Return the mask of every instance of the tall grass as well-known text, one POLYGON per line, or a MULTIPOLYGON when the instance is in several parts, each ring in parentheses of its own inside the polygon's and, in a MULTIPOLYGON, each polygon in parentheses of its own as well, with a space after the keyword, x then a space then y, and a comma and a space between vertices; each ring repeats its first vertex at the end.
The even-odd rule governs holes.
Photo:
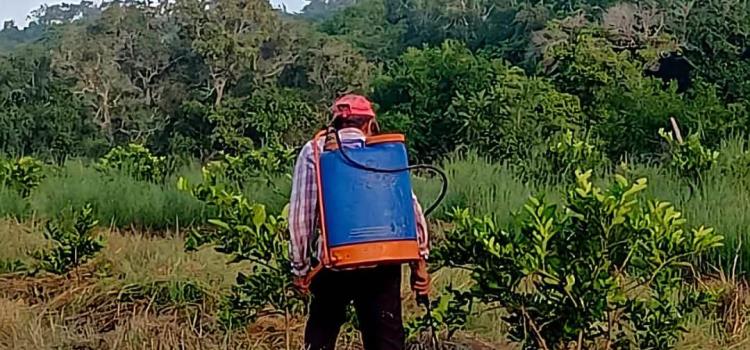
POLYGON ((67 208, 72 206, 79 207, 91 202, 96 211, 98 219, 102 225, 112 225, 118 227, 128 227, 132 226, 150 229, 161 229, 178 226, 186 226, 196 222, 204 222, 207 214, 203 204, 178 190, 171 180, 166 186, 137 181, 124 174, 115 173, 103 175, 81 161, 72 161, 58 171, 53 172, 32 193, 30 198, 25 199, 6 190, 0 190, 0 215, 20 219, 33 215, 45 218, 53 217, 67 208))
POLYGON ((25 219, 30 215, 29 203, 16 192, 4 187, 0 186, 0 217, 12 217, 20 220, 25 219))
POLYGON ((733 268, 735 257, 737 257, 737 272, 746 273, 750 271, 750 192, 744 183, 745 179, 739 179, 724 175, 718 170, 709 172, 703 180, 702 184, 693 191, 684 179, 677 177, 662 169, 653 166, 640 168, 636 171, 649 179, 648 193, 650 197, 671 202, 680 210, 691 226, 697 227, 702 225, 713 228, 725 237, 724 246, 714 261, 715 265, 729 271, 733 268))
MULTIPOLYGON (((112 172, 105 174, 98 172, 91 166, 80 160, 67 162, 63 168, 53 172, 34 190, 29 198, 23 198, 10 190, 0 187, 0 217, 8 217, 23 220, 33 215, 43 218, 53 217, 68 207, 80 207, 89 202, 94 207, 101 225, 123 228, 128 227, 157 230, 180 227, 185 227, 206 222, 210 215, 209 210, 199 201, 189 195, 178 190, 176 186, 178 176, 184 176, 192 183, 199 183, 201 179, 200 167, 192 165, 181 170, 180 174, 170 178, 163 184, 157 184, 136 180, 124 173, 112 172)), ((287 176, 280 176, 269 181, 262 180, 252 181, 244 185, 244 193, 253 201, 267 205, 271 212, 280 212, 286 204, 291 190, 291 179, 287 176)))
MULTIPOLYGON (((510 169, 506 166, 492 162, 474 152, 469 152, 460 154, 455 154, 443 161, 443 168, 449 178, 449 189, 445 200, 435 212, 436 218, 442 218, 447 210, 456 207, 469 209, 478 215, 490 215, 499 223, 503 224, 508 223, 512 220, 512 213, 517 212, 531 195, 546 190, 533 188, 524 184, 515 178, 510 169)), ((417 177, 414 182, 415 192, 418 196, 423 206, 428 206, 438 195, 440 188, 440 180, 435 177, 427 178, 417 177)))
MULTIPOLYGON (((630 177, 647 177, 648 183, 646 198, 667 201, 675 205, 693 227, 704 226, 711 227, 725 236, 725 245, 711 263, 728 271, 732 266, 737 255, 737 273, 750 273, 750 186, 750 180, 741 174, 728 174, 723 166, 709 171, 696 188, 692 190, 687 180, 658 165, 635 164, 631 166, 630 177)), ((531 195, 542 196, 553 202, 558 201, 565 189, 564 185, 543 184, 536 186, 526 185, 518 181, 506 166, 494 163, 472 152, 451 157, 443 165, 450 179, 450 188, 446 200, 436 214, 439 219, 450 207, 465 207, 480 215, 490 215, 501 225, 508 225, 513 217, 512 213, 519 211, 531 195)), ((428 204, 439 192, 439 182, 435 179, 416 178, 415 190, 424 206, 428 204)), ((744 152, 745 147, 736 143, 724 145, 721 155, 733 159, 737 152, 744 152)), ((606 175, 596 181, 606 183, 612 180, 611 175, 606 175)))
MULTIPOLYGON (((33 217, 49 218, 69 207, 92 203, 102 225, 121 227, 134 227, 158 230, 171 229, 205 222, 211 214, 200 202, 176 189, 176 176, 161 185, 137 181, 124 174, 103 175, 81 161, 73 161, 44 180, 27 200, 10 191, 0 187, 0 217, 12 217, 21 220, 33 217)), ((735 256, 739 252, 739 272, 750 272, 750 178, 745 174, 727 173, 725 165, 706 174, 700 185, 693 190, 685 180, 660 165, 631 165, 632 177, 647 177, 649 181, 647 195, 652 198, 669 201, 679 208, 692 226, 706 225, 714 228, 725 236, 725 247, 714 263, 726 269, 732 266, 735 256)), ((466 152, 448 157, 442 164, 449 178, 450 184, 446 199, 432 216, 438 219, 445 218, 446 212, 454 207, 468 208, 478 215, 490 215, 501 225, 507 225, 531 195, 544 196, 556 202, 565 189, 560 185, 527 185, 518 180, 507 166, 495 163, 473 152, 466 152)), ((280 176, 268 182, 259 180, 245 184, 244 194, 253 201, 265 204, 271 212, 280 212, 288 201, 291 185, 290 176, 280 176)), ((415 192, 424 207, 429 206, 439 194, 440 182, 437 177, 418 174, 414 176, 415 192)), ((747 143, 741 139, 732 139, 725 142, 721 150, 723 159, 735 159, 747 150, 747 143)), ((182 170, 180 175, 188 177, 193 184, 201 180, 199 166, 193 165, 182 170)), ((600 181, 606 182, 612 180, 605 176, 600 181)))

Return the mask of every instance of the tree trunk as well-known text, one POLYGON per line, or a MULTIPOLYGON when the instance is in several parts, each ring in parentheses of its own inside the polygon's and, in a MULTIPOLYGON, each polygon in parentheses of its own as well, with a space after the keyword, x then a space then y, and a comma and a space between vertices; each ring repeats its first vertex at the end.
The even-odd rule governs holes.
POLYGON ((214 81, 214 87, 215 89, 216 97, 214 105, 215 107, 219 107, 220 106, 223 99, 225 89, 227 81, 226 78, 222 77, 217 77, 214 81))

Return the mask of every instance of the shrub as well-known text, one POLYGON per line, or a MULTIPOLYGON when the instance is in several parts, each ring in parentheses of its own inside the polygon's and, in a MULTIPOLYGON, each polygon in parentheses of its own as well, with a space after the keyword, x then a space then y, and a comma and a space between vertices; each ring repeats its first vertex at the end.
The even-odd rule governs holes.
POLYGON ((89 204, 80 209, 71 211, 69 219, 62 217, 55 220, 47 221, 44 232, 44 237, 52 243, 53 247, 49 250, 41 250, 34 253, 35 258, 39 260, 38 267, 43 270, 57 274, 64 274, 81 265, 96 255, 104 246, 102 239, 96 235, 96 229, 98 222, 94 218, 94 210, 89 204))
POLYGON ((244 185, 248 182, 258 179, 261 179, 268 184, 273 177, 284 174, 289 174, 294 163, 296 153, 294 149, 281 145, 276 145, 241 152, 237 155, 222 154, 219 160, 211 162, 206 166, 210 173, 205 175, 217 177, 211 182, 221 181, 239 185, 244 185))
POLYGON ((190 193, 203 202, 215 213, 214 217, 208 220, 209 226, 193 229, 185 241, 186 249, 190 251, 205 245, 212 245, 216 251, 227 255, 231 258, 230 264, 249 260, 252 264, 252 272, 249 276, 241 273, 237 276, 236 285, 232 287, 232 293, 224 301, 219 316, 222 323, 228 328, 240 326, 256 319, 270 306, 273 312, 282 312, 288 315, 291 311, 301 307, 300 299, 293 293, 291 286, 292 275, 288 265, 288 240, 284 235, 286 231, 286 220, 284 215, 269 215, 264 205, 252 203, 232 185, 221 182, 220 176, 215 173, 216 168, 206 167, 203 171, 203 183, 192 187, 183 177, 179 182, 179 188, 190 193))
POLYGON ((674 139, 671 133, 667 133, 662 128, 658 131, 663 140, 667 142, 669 149, 669 166, 677 173, 694 181, 701 181, 702 174, 711 169, 717 163, 720 153, 717 151, 709 149, 702 144, 700 138, 697 134, 693 134, 689 135, 686 142, 681 143, 674 139))
POLYGON ((24 157, 14 160, 4 160, 0 159, 0 182, 5 187, 12 189, 23 197, 28 197, 35 188, 40 184, 44 177, 43 166, 42 162, 31 157, 24 157))
POLYGON ((564 205, 551 205, 539 198, 531 198, 511 230, 502 230, 488 217, 474 217, 465 210, 455 210, 452 215, 455 226, 448 234, 449 240, 434 255, 446 265, 470 267, 475 285, 472 289, 474 296, 485 302, 496 303, 507 309, 511 338, 524 342, 526 349, 548 348, 564 348, 576 344, 580 349, 605 344, 610 348, 666 349, 672 346, 680 335, 685 314, 709 301, 709 295, 699 291, 685 280, 695 259, 722 245, 723 237, 704 227, 689 230, 681 213, 668 203, 657 201, 643 201, 640 194, 647 187, 645 178, 632 183, 621 176, 605 191, 590 182, 591 172, 577 172, 577 186, 565 195, 564 205))
POLYGON ((14 273, 23 271, 26 269, 26 265, 20 260, 14 259, 16 260, 8 260, 0 259, 0 274, 10 273, 14 273))
POLYGON ((174 165, 170 164, 165 156, 154 156, 147 148, 142 145, 136 144, 130 144, 127 146, 119 146, 112 149, 98 161, 97 168, 100 172, 120 171, 125 173, 139 181, 147 181, 157 183, 163 183, 169 175, 173 173, 174 169, 174 165))
POLYGON ((578 97, 556 91, 551 83, 545 79, 527 76, 522 69, 510 66, 500 60, 492 59, 471 52, 465 45, 449 40, 440 47, 408 50, 390 72, 377 82, 374 97, 382 108, 382 119, 386 127, 401 130, 407 133, 415 158, 431 160, 437 159, 455 150, 456 146, 471 146, 498 159, 506 159, 512 156, 523 157, 532 146, 542 143, 545 139, 564 129, 575 128, 582 123, 583 117, 578 97))
POLYGON ((556 136, 542 152, 535 152, 532 156, 510 163, 514 166, 516 174, 524 181, 545 184, 571 183, 575 181, 575 170, 580 169, 593 169, 604 172, 608 167, 610 162, 604 153, 600 151, 600 145, 588 139, 582 139, 568 129, 556 136))

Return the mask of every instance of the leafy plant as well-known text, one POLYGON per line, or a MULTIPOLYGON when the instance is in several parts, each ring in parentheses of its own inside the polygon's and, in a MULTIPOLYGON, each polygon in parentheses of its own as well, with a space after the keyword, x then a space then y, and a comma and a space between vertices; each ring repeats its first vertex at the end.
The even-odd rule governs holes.
POLYGON ((581 139, 570 130, 566 130, 551 140, 550 145, 546 146, 542 152, 536 152, 530 157, 510 164, 516 168, 516 173, 525 181, 534 181, 538 183, 571 183, 575 181, 575 170, 580 169, 590 169, 605 170, 609 165, 609 160, 604 153, 600 151, 600 145, 587 139, 581 139))
POLYGON ((95 233, 98 221, 94 219, 95 215, 91 205, 87 205, 82 208, 75 210, 71 209, 69 218, 61 217, 56 220, 47 221, 44 232, 44 237, 51 242, 53 248, 46 250, 39 250, 32 255, 39 260, 38 267, 43 270, 57 274, 64 274, 81 265, 95 256, 104 246, 103 240, 95 233))
POLYGON ((27 268, 23 261, 19 260, 8 260, 0 259, 0 274, 9 273, 14 273, 23 271, 27 268))
POLYGON ((658 201, 644 201, 640 195, 648 187, 645 178, 632 182, 618 175, 610 187, 604 190, 592 184, 590 172, 577 172, 577 185, 566 194, 562 205, 551 205, 541 198, 531 198, 510 230, 500 229, 489 217, 474 217, 466 210, 456 210, 451 214, 455 226, 448 234, 448 240, 434 255, 447 266, 470 267, 475 284, 471 293, 483 302, 495 303, 506 309, 511 338, 523 342, 525 349, 565 348, 575 345, 581 348, 590 348, 598 345, 616 349, 666 349, 671 347, 680 336, 685 315, 710 301, 710 296, 691 284, 687 278, 696 259, 722 245, 722 236, 707 228, 688 228, 682 214, 669 203, 658 201))
POLYGON ((35 188, 40 184, 44 177, 43 164, 41 161, 31 157, 24 157, 14 160, 4 160, 0 159, 0 182, 3 186, 13 190, 23 197, 28 197, 35 188))
POLYGON ((413 339, 422 333, 432 331, 433 327, 436 330, 445 330, 447 333, 447 339, 451 339, 457 331, 464 329, 468 317, 472 310, 474 300, 474 296, 469 292, 461 292, 450 287, 437 299, 431 301, 429 310, 423 315, 412 320, 405 325, 407 338, 413 339))
POLYGON ((167 158, 163 156, 154 156, 147 148, 142 145, 136 144, 130 144, 126 146, 119 146, 112 149, 104 156, 100 159, 96 167, 100 172, 121 171, 138 180, 159 183, 164 182, 167 177, 173 173, 174 169, 174 164, 169 162, 167 158))
POLYGON ((701 141, 699 135, 695 134, 689 135, 686 142, 681 143, 674 139, 672 134, 660 129, 659 133, 663 140, 667 142, 669 149, 669 166, 677 173, 694 181, 701 181, 702 175, 713 167, 718 162, 720 154, 718 151, 712 150, 704 146, 701 141))
POLYGON ((268 182, 272 177, 284 174, 289 174, 294 163, 296 153, 294 149, 281 145, 276 145, 241 152, 237 155, 222 154, 219 160, 211 162, 207 165, 208 173, 203 173, 210 178, 212 183, 219 181, 227 182, 233 184, 242 184, 255 179, 262 179, 268 182))
POLYGON ((230 259, 229 263, 252 262, 252 272, 249 276, 241 273, 237 276, 236 285, 232 287, 232 293, 224 300, 222 310, 219 315, 221 322, 228 328, 240 326, 256 319, 270 306, 273 313, 282 312, 287 315, 302 306, 299 297, 292 291, 291 284, 292 275, 288 265, 288 240, 284 235, 287 229, 285 215, 269 215, 264 205, 252 203, 232 185, 221 181, 221 176, 215 173, 217 169, 211 166, 203 168, 203 182, 193 187, 184 179, 180 179, 178 185, 181 190, 188 192, 206 204, 215 214, 214 218, 208 220, 208 226, 192 230, 185 242, 186 250, 191 251, 206 245, 212 245, 216 251, 228 255, 230 259))

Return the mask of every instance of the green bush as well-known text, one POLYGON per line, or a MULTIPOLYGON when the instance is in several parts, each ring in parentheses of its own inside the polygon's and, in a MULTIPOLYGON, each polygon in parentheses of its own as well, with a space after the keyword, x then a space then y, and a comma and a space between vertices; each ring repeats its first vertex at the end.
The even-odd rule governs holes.
POLYGON ((137 180, 158 183, 163 183, 174 171, 174 166, 170 164, 166 157, 160 156, 154 156, 147 148, 142 145, 136 144, 130 144, 126 146, 119 146, 112 149, 100 159, 96 166, 98 170, 104 173, 108 173, 114 171, 125 173, 137 180))
POLYGON ((288 238, 284 236, 287 229, 285 215, 269 215, 264 205, 251 202, 238 191, 235 185, 222 182, 220 176, 215 173, 216 168, 205 167, 203 182, 194 186, 190 185, 186 179, 180 179, 178 188, 189 193, 209 207, 214 215, 208 221, 208 225, 191 230, 185 242, 186 250, 191 251, 206 245, 212 245, 216 251, 227 255, 231 258, 230 264, 249 260, 252 264, 252 272, 249 276, 243 273, 238 274, 232 293, 225 299, 219 317, 224 326, 231 328, 244 325, 262 315, 262 311, 270 306, 274 312, 282 312, 287 314, 302 307, 299 297, 291 289, 292 274, 288 266, 288 238))
POLYGON ((69 217, 61 217, 47 222, 44 232, 44 237, 52 243, 52 249, 36 251, 33 256, 38 260, 38 267, 43 270, 57 274, 64 274, 81 265, 95 256, 104 246, 102 239, 98 237, 96 231, 98 222, 94 218, 94 210, 91 205, 87 205, 80 209, 71 209, 69 217))
POLYGON ((275 146, 269 146, 257 149, 252 149, 240 152, 236 155, 222 154, 219 160, 210 162, 206 167, 211 174, 217 177, 214 181, 223 181, 232 183, 242 186, 246 185, 254 181, 260 180, 268 184, 273 177, 286 174, 290 174, 296 158, 296 150, 282 145, 275 146))
POLYGON ((641 194, 647 188, 645 178, 632 183, 620 176, 606 191, 590 183, 591 172, 577 173, 577 185, 566 194, 564 205, 551 205, 539 198, 531 198, 516 223, 509 232, 499 227, 488 217, 474 217, 466 210, 456 210, 452 215, 455 226, 448 234, 449 240, 433 255, 446 266, 470 267, 475 285, 472 289, 474 296, 485 302, 496 303, 507 309, 511 338, 523 342, 526 349, 579 347, 584 348, 606 343, 612 348, 666 349, 671 347, 680 336, 685 314, 710 301, 709 296, 690 285, 688 278, 693 261, 721 246, 723 237, 704 227, 689 229, 681 213, 667 202, 644 201, 641 194))
POLYGON ((532 150, 529 156, 510 163, 516 173, 524 182, 531 183, 552 184, 571 183, 575 181, 575 170, 580 169, 595 169, 599 174, 607 171, 610 165, 610 161, 600 149, 601 145, 588 139, 581 139, 571 131, 567 130, 550 139, 545 147, 541 147, 543 152, 532 150))
POLYGON ((709 149, 702 144, 700 138, 697 134, 690 134, 685 142, 681 143, 674 139, 672 134, 660 129, 659 132, 663 140, 667 142, 669 149, 669 166, 673 171, 694 181, 701 181, 705 172, 709 170, 719 161, 720 152, 709 149))
POLYGON ((0 184, 4 187, 8 188, 16 192, 22 197, 28 197, 34 189, 38 186, 45 175, 43 169, 44 164, 40 161, 31 157, 24 157, 14 160, 6 160, 0 159, 0 184))

